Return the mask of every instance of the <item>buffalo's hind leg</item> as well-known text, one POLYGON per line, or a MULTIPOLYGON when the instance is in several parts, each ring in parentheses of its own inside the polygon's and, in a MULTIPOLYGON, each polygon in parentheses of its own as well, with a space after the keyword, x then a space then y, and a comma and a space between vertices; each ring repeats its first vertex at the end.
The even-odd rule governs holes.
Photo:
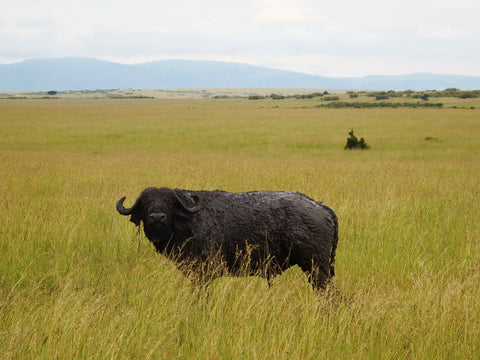
POLYGON ((329 279, 330 279, 330 276, 318 266, 312 262, 309 264, 298 264, 303 271, 306 275, 308 280, 314 289, 318 289, 323 290, 325 289, 329 279))

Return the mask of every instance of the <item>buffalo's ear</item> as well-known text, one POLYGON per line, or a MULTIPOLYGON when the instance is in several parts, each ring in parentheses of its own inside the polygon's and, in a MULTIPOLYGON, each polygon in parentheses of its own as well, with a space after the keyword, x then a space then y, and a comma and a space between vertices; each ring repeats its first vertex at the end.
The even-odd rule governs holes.
POLYGON ((175 189, 174 191, 175 199, 175 203, 174 203, 177 208, 181 209, 186 212, 192 214, 198 212, 201 207, 199 200, 199 196, 194 193, 184 190, 175 189))
POLYGON ((193 216, 194 212, 199 211, 197 210, 191 211, 196 208, 198 204, 198 196, 194 195, 187 191, 183 190, 175 190, 177 200, 174 204, 172 214, 173 226, 175 231, 187 231, 191 229, 190 222, 193 216))
POLYGON ((139 211, 133 211, 131 215, 130 221, 134 223, 137 227, 138 226, 140 225, 141 217, 138 212, 139 211))

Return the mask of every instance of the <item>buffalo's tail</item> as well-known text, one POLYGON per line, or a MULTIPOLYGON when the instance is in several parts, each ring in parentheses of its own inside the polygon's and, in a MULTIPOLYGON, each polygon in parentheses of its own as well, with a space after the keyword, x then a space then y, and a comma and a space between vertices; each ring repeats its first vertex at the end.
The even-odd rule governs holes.
POLYGON ((334 211, 332 210, 333 215, 334 231, 334 238, 331 247, 330 259, 329 263, 330 267, 330 277, 334 277, 335 275, 335 271, 334 267, 335 261, 336 251, 338 243, 338 219, 334 211))

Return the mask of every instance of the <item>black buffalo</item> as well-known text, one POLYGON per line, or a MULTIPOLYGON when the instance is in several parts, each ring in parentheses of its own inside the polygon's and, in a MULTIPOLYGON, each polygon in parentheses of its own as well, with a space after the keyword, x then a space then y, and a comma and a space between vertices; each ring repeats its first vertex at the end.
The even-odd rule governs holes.
POLYGON ((171 254, 175 253, 181 260, 204 262, 213 254, 219 254, 228 271, 234 272, 241 266, 240 262, 247 254, 249 268, 252 272, 263 275, 268 278, 294 265, 298 265, 306 274, 314 287, 323 287, 329 278, 334 276, 334 262, 338 239, 338 221, 335 212, 329 207, 298 192, 256 191, 241 193, 233 193, 221 191, 194 191, 175 189, 149 187, 142 192, 131 208, 125 208, 123 204, 125 197, 121 198, 116 205, 117 211, 123 215, 131 215, 130 220, 137 226, 143 221, 145 234, 160 253, 171 254))

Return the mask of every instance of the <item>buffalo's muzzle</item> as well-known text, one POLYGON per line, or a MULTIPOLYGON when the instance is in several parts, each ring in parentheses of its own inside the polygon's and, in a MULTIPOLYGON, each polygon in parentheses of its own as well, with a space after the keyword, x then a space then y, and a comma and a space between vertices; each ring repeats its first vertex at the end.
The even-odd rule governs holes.
POLYGON ((167 216, 165 213, 159 212, 155 212, 157 213, 151 213, 149 214, 149 218, 152 222, 157 223, 165 223, 167 216))

